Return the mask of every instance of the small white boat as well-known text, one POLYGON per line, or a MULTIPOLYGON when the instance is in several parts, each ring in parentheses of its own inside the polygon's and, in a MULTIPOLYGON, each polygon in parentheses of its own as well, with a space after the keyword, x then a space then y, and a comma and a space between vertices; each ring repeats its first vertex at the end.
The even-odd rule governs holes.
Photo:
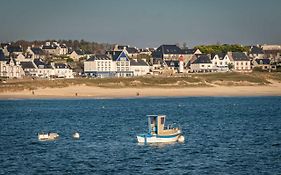
POLYGON ((165 126, 165 122, 166 116, 164 115, 148 115, 148 133, 137 135, 137 139, 139 143, 160 143, 179 142, 184 142, 184 137, 180 128, 179 127, 175 127, 171 125, 165 126))
POLYGON ((57 133, 38 133, 38 140, 42 141, 55 140, 59 138, 59 134, 57 133))
POLYGON ((79 139, 80 138, 80 134, 77 132, 76 132, 72 134, 73 139, 79 139))

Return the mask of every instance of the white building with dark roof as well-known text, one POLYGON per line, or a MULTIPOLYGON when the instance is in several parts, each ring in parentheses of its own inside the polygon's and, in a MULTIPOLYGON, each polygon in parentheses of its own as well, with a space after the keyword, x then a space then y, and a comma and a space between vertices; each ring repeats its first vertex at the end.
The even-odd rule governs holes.
POLYGON ((26 51, 26 56, 31 59, 33 60, 34 59, 44 58, 44 52, 41 48, 37 47, 28 47, 26 51))
POLYGON ((251 71, 251 62, 248 56, 243 52, 228 52, 227 54, 235 71, 251 71))
POLYGON ((218 54, 212 54, 211 57, 211 61, 213 65, 213 69, 214 69, 220 72, 225 72, 229 71, 229 64, 231 63, 230 59, 228 55, 224 53, 220 53, 218 54))
POLYGON ((32 61, 22 61, 21 60, 20 65, 22 68, 25 74, 25 76, 29 76, 33 77, 37 76, 37 68, 34 62, 32 61))
POLYGON ((130 70, 133 71, 133 76, 142 76, 147 75, 150 71, 150 67, 147 63, 147 62, 141 59, 134 59, 130 61, 130 70))
POLYGON ((210 55, 202 54, 200 55, 196 55, 196 59, 190 64, 190 71, 193 72, 212 72, 214 71, 213 64, 210 58, 210 55))
POLYGON ((116 64, 114 64, 112 59, 106 55, 96 55, 92 56, 84 62, 84 73, 89 76, 104 78, 105 77, 111 77, 115 76, 116 72, 116 64))
POLYGON ((63 63, 54 63, 52 64, 51 64, 54 70, 54 77, 59 78, 74 78, 72 69, 70 69, 70 68, 67 64, 63 63))
POLYGON ((67 55, 68 53, 68 47, 64 44, 60 44, 56 42, 46 42, 46 44, 42 46, 42 50, 43 50, 47 53, 51 55, 67 55))
POLYGON ((9 58, 9 59, 6 58, 2 50, 0 50, 0 77, 11 78, 20 78, 24 76, 24 72, 20 65, 19 66, 19 62, 18 62, 14 59, 9 58))

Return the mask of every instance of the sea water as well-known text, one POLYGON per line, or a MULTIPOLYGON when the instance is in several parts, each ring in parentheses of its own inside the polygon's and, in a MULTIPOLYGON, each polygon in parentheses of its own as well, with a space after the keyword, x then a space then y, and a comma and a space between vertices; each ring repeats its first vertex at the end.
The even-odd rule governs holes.
POLYGON ((149 98, 123 99, 55 100, 0 100, 0 174, 117 174, 281 174, 281 97, 190 97, 188 98, 149 98), (136 141, 136 135, 147 131, 147 114, 167 114, 167 124, 175 122, 179 124, 183 130, 186 139, 184 143, 149 145, 139 145, 136 141), (57 132, 61 135, 57 141, 38 142, 37 133, 42 132, 57 132), (73 131, 77 131, 81 134, 79 140, 72 139, 73 131))

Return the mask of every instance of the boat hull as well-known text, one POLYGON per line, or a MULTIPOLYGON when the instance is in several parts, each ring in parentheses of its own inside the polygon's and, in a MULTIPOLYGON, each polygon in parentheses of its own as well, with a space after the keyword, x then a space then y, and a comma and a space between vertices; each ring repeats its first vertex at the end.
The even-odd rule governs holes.
POLYGON ((181 135, 181 134, 166 136, 153 135, 145 134, 141 134, 143 135, 138 135, 137 138, 138 142, 141 143, 164 143, 177 142, 179 138, 181 135))

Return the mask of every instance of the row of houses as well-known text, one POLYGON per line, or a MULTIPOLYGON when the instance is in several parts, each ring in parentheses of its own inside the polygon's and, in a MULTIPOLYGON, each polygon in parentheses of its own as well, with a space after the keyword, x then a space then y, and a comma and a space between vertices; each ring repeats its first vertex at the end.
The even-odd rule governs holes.
MULTIPOLYGON (((47 43, 40 47, 29 47, 24 52, 21 46, 14 46, 10 44, 1 44, 0 53, 1 59, 0 76, 5 77, 16 78, 24 76, 51 77, 72 78, 74 73, 72 69, 65 63, 46 63, 45 59, 46 53, 50 55, 65 55, 79 62, 83 65, 82 70, 83 75, 95 77, 120 77, 141 76, 149 74, 161 74, 166 72, 173 73, 204 72, 226 72, 231 70, 236 71, 250 71, 254 68, 259 68, 263 70, 276 70, 276 60, 280 59, 280 52, 273 52, 272 49, 278 49, 277 46, 254 46, 250 47, 249 53, 239 52, 232 52, 213 54, 202 54, 199 49, 183 49, 175 45, 162 45, 155 49, 152 48, 142 49, 125 45, 117 45, 111 50, 105 51, 104 54, 94 54, 81 50, 76 50, 69 52, 69 48, 65 45, 54 42, 47 43), (149 57, 141 57, 145 55, 149 57)), ((82 75, 81 73, 75 75, 82 75)))
POLYGON ((6 58, 2 50, 0 50, 0 77, 13 78, 21 78, 27 76, 34 77, 49 78, 53 77, 60 78, 73 78, 73 72, 67 64, 63 63, 49 63, 49 64, 45 62, 41 59, 40 58, 36 58, 32 60, 18 60, 11 58, 6 58))
POLYGON ((258 67, 264 70, 275 70, 280 57, 281 50, 274 55, 266 53, 262 48, 256 46, 250 48, 250 53, 242 52, 232 52, 213 54, 202 54, 199 49, 182 49, 175 45, 161 45, 152 53, 153 59, 153 64, 154 70, 159 69, 166 66, 175 72, 225 72, 230 70, 243 72, 247 71, 251 71, 254 67, 258 67))

